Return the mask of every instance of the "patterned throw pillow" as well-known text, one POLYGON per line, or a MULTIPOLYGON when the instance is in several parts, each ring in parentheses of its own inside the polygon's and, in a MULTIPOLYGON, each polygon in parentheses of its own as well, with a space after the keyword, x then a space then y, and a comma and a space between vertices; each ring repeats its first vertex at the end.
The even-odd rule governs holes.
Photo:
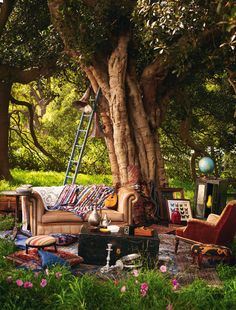
POLYGON ((57 233, 59 234, 50 234, 50 236, 54 237, 56 240, 56 245, 63 246, 69 245, 77 241, 78 239, 79 238, 75 235, 67 234, 57 233))
POLYGON ((145 202, 144 198, 140 195, 136 203, 134 204, 133 209, 133 220, 134 224, 139 225, 144 225, 146 221, 145 214, 145 202))
MULTIPOLYGON (((22 266, 29 269, 34 270, 38 269, 41 267, 42 269, 41 259, 39 255, 38 250, 38 249, 33 248, 35 249, 29 249, 29 250, 27 255, 25 250, 17 251, 11 254, 9 254, 6 258, 14 263, 18 266, 22 266)), ((56 252, 50 248, 46 248, 44 249, 48 252, 52 252, 53 254, 66 261, 70 266, 74 266, 78 265, 83 262, 83 258, 82 257, 72 253, 65 251, 59 250, 56 252)))

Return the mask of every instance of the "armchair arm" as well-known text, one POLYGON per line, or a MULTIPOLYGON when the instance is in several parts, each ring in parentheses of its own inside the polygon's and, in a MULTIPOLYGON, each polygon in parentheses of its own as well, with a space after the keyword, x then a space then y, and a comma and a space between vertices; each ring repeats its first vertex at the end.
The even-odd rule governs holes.
POLYGON ((183 232, 183 237, 189 239, 199 242, 206 243, 214 243, 217 237, 217 235, 216 224, 196 219, 192 219, 188 221, 187 226, 183 232))
POLYGON ((138 200, 139 195, 133 188, 127 187, 121 187, 118 192, 118 204, 117 211, 124 214, 124 221, 128 223, 128 224, 132 224, 133 220, 132 211, 134 203, 138 200))

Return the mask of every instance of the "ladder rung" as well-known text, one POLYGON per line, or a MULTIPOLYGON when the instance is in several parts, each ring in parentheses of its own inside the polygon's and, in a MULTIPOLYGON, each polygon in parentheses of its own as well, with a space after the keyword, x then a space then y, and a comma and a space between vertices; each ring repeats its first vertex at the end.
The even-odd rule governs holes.
POLYGON ((84 130, 80 129, 80 130, 77 131, 79 132, 86 132, 88 130, 84 130))
POLYGON ((80 145, 76 144, 75 146, 79 148, 82 148, 82 145, 80 145))
POLYGON ((76 163, 76 165, 78 161, 74 160, 69 161, 74 164, 76 163))
POLYGON ((66 178, 74 179, 73 178, 73 176, 68 176, 67 174, 66 178))

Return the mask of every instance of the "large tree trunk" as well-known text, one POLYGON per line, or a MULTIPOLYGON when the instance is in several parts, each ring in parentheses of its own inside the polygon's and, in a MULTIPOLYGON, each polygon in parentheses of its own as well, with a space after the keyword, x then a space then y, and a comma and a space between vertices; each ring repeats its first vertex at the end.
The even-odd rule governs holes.
POLYGON ((2 82, 0 82, 0 131, 1 135, 0 142, 0 179, 4 179, 8 180, 12 179, 10 172, 9 162, 8 149, 8 143, 9 117, 8 112, 10 96, 11 88, 11 86, 13 85, 2 82))
POLYGON ((99 109, 105 130, 106 144, 107 144, 113 179, 113 184, 119 183, 124 185, 130 182, 129 171, 136 167, 140 172, 140 180, 148 183, 153 182, 158 186, 165 186, 167 182, 165 173, 164 164, 157 132, 161 122, 161 114, 163 110, 161 102, 163 98, 159 98, 160 103, 159 107, 155 99, 158 97, 156 92, 161 82, 167 75, 162 59, 150 66, 145 72, 143 81, 139 81, 136 75, 134 64, 130 61, 128 53, 129 35, 128 31, 116 38, 117 40, 117 45, 109 55, 102 55, 102 51, 96 54, 90 66, 86 66, 82 61, 83 58, 76 46, 75 40, 76 36, 73 23, 69 23, 60 10, 61 6, 64 4, 64 0, 49 1, 49 8, 51 13, 53 24, 60 34, 65 46, 65 52, 79 64, 86 74, 95 92, 99 86, 102 92, 102 104, 99 105, 99 109), (161 70, 156 70, 158 66, 161 70))
MULTIPOLYGON (((92 69, 90 66, 90 74, 87 75, 91 82, 95 79, 97 83, 101 88, 108 102, 109 108, 109 117, 112 126, 109 127, 109 134, 114 136, 107 144, 109 152, 110 158, 114 157, 115 161, 111 161, 113 181, 118 179, 123 186, 129 182, 129 167, 138 166, 141 176, 139 178, 147 183, 153 182, 158 186, 165 186, 167 182, 165 173, 164 164, 159 141, 159 137, 156 130, 154 132, 149 121, 148 111, 145 111, 142 93, 135 72, 135 68, 132 64, 128 64, 127 48, 128 40, 128 36, 121 36, 118 43, 117 47, 110 56, 107 63, 107 72, 105 71, 95 63, 92 69), (117 175, 117 169, 113 169, 113 164, 119 168, 119 178, 117 175), (113 171, 116 171, 115 176, 113 171)), ((156 120, 155 129, 159 124, 156 120)), ((88 73, 88 69, 84 71, 88 73)))

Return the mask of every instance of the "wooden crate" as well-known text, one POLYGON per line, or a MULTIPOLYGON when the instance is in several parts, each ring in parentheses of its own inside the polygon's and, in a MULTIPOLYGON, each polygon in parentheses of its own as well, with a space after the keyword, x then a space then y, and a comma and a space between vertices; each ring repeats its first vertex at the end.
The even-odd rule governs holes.
MULTIPOLYGON (((5 196, 0 196, 0 214, 6 214, 15 213, 16 205, 16 199, 15 197, 5 196)), ((21 210, 18 211, 21 212, 21 210)), ((21 205, 21 200, 20 203, 21 205)))

